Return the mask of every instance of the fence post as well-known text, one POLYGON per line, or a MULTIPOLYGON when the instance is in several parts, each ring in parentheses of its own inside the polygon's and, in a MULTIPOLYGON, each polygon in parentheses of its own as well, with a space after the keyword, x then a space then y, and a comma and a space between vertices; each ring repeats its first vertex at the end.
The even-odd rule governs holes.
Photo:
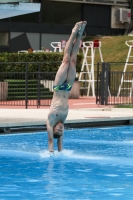
POLYGON ((109 63, 105 63, 105 105, 108 105, 108 101, 109 87, 109 79, 110 81, 109 77, 110 73, 109 75, 110 68, 109 70, 109 63))
POLYGON ((99 99, 100 93, 99 89, 100 85, 99 87, 100 81, 99 83, 100 74, 100 70, 99 72, 100 64, 102 63, 98 63, 97 66, 97 74, 96 87, 96 105, 97 103, 98 105, 100 100, 99 99))
POLYGON ((38 63, 38 68, 37 81, 37 89, 38 87, 37 92, 37 108, 40 107, 41 92, 40 89, 40 81, 41 83, 40 79, 40 75, 41 71, 40 67, 40 63, 38 63))
POLYGON ((109 63, 102 63, 102 70, 100 78, 100 84, 101 82, 100 87, 100 104, 103 105, 108 105, 108 95, 109 81, 109 63))
POLYGON ((25 106, 27 110, 28 107, 28 64, 26 62, 26 66, 25 77, 25 106))

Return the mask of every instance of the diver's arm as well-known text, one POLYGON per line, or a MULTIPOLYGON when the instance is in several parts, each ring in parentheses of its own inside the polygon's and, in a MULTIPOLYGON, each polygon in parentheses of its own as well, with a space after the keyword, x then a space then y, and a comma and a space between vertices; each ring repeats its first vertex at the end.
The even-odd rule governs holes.
POLYGON ((59 137, 57 141, 58 151, 62 151, 63 147, 62 146, 62 142, 64 133, 64 129, 63 131, 63 135, 60 137, 59 137))
POLYGON ((54 147, 53 134, 53 128, 49 123, 49 121, 47 121, 47 125, 48 139, 48 144, 49 152, 53 153, 54 151, 54 147))

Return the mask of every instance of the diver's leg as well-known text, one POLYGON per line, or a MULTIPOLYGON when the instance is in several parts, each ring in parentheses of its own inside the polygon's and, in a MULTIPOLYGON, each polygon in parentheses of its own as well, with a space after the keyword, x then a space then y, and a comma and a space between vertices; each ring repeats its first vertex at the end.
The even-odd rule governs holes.
POLYGON ((85 27, 87 23, 88 22, 84 21, 80 30, 78 31, 75 42, 72 49, 70 61, 70 64, 68 72, 67 81, 70 85, 73 85, 74 79, 75 81, 76 71, 76 66, 77 54, 79 50, 79 47, 80 43, 85 27))
POLYGON ((73 43, 76 37, 77 33, 82 26, 82 23, 84 22, 79 22, 77 23, 76 23, 73 29, 68 41, 67 40, 66 46, 64 50, 64 54, 62 63, 57 72, 55 79, 54 85, 60 85, 64 83, 67 79, 67 76, 70 63, 70 58, 73 47, 73 43))

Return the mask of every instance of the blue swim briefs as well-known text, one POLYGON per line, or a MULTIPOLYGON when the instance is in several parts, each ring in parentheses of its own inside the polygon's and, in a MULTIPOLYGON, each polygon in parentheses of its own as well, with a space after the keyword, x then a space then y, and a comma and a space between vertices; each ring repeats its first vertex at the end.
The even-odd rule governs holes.
POLYGON ((65 91, 69 91, 73 88, 72 87, 69 83, 65 82, 61 85, 59 86, 53 86, 54 91, 59 91, 64 90, 65 91))

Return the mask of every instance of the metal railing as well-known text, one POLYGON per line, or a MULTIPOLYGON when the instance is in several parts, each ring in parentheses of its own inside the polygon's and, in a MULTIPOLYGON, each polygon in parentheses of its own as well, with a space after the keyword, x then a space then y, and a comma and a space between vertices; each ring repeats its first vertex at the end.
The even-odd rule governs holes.
POLYGON ((55 72, 46 72, 45 70, 48 64, 46 63, 39 63, 17 62, 13 63, 11 62, 7 63, 3 62, 5 63, 0 63, 0 105, 4 107, 5 106, 19 106, 27 108, 32 106, 36 106, 38 108, 41 106, 48 106, 51 104, 51 100, 53 95, 53 84, 55 77, 55 72))
MULTIPOLYGON (((4 107, 11 106, 15 106, 28 108, 33 106, 38 108, 42 106, 50 106, 53 95, 53 85, 56 73, 57 72, 45 72, 50 67, 49 63, 33 62, 14 62, 16 63, 8 62, 0 62, 0 106, 4 107)), ((133 105, 133 69, 132 71, 133 64, 128 66, 127 72, 123 72, 123 70, 125 63, 98 63, 97 67, 97 71, 95 71, 95 83, 96 103, 103 105, 122 105, 120 104, 129 105, 133 105)), ((86 88, 84 85, 82 90, 81 88, 80 93, 85 95, 86 88)), ((56 65, 60 66, 60 61, 52 64, 52 68, 56 65)), ((84 84, 88 83, 88 79, 84 84)))
POLYGON ((106 105, 133 105, 133 73, 132 66, 133 68, 133 63, 129 63, 131 64, 126 71, 127 72, 123 72, 123 70, 125 63, 98 63, 97 70, 97 76, 96 95, 96 102, 97 104, 106 105))

